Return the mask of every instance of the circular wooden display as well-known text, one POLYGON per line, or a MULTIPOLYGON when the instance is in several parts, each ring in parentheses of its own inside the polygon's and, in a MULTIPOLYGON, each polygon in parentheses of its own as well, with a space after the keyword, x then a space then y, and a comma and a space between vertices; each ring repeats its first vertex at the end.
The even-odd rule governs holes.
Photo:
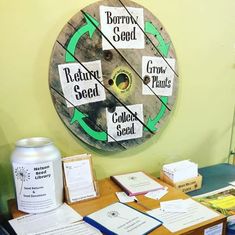
MULTIPOLYGON (((176 100, 178 85, 177 68, 175 51, 169 36, 160 22, 153 14, 142 6, 130 1, 122 1, 124 8, 119 1, 104 0, 93 4, 85 8, 70 19, 58 36, 53 49, 50 62, 49 81, 50 91, 55 108, 62 121, 75 136, 86 143, 96 148, 108 151, 124 150, 142 143, 159 132, 169 116, 176 100), (131 30, 122 33, 124 48, 128 43, 128 39, 133 39, 131 46, 135 47, 136 38, 141 38, 138 33, 141 27, 144 32, 140 31, 144 36, 144 49, 121 48, 114 42, 110 49, 103 48, 102 41, 107 40, 103 37, 114 37, 104 33, 101 24, 101 18, 108 21, 108 16, 112 26, 117 27, 118 20, 126 20, 131 30), (143 9, 143 29, 135 17, 132 8, 143 9), (111 7, 115 7, 122 11, 124 18, 116 17, 111 7), (147 69, 143 57, 146 57, 149 65, 148 70, 151 74, 146 75, 141 72, 147 69), (155 89, 160 84, 160 93, 171 90, 171 94, 166 96, 158 93, 155 89), (143 85, 148 90, 147 94, 143 94, 143 85), (110 7, 112 13, 105 12, 106 7, 110 7), (104 14, 100 15, 100 7, 104 9, 104 14), (101 70, 97 69, 100 65, 101 70)), ((116 40, 121 38, 121 29, 115 28, 116 40)))

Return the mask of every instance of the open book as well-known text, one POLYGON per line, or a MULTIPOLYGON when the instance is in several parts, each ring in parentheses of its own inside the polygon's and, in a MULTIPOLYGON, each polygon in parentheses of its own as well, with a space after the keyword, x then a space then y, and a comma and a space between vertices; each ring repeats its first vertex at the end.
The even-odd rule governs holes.
POLYGON ((84 217, 83 220, 95 227, 105 234, 108 235, 122 234, 123 235, 143 235, 147 234, 162 224, 162 222, 153 217, 149 215, 139 211, 125 204, 118 202, 116 202, 98 211, 84 217))

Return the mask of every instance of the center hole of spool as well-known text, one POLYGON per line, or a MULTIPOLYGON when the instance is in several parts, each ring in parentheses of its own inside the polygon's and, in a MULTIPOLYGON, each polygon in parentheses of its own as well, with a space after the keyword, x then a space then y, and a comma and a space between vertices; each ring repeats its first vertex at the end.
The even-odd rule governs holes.
POLYGON ((123 73, 118 74, 115 81, 116 86, 121 90, 124 90, 128 88, 130 84, 130 79, 128 75, 126 73, 122 72, 123 73))

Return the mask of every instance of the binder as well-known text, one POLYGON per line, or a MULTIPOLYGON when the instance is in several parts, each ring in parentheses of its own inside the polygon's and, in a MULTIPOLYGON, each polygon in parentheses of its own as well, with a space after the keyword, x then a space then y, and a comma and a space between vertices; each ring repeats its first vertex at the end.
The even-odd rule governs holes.
POLYGON ((162 222, 155 218, 149 215, 135 209, 125 204, 118 202, 116 202, 104 208, 84 217, 83 220, 98 229, 103 233, 107 235, 143 235, 148 234, 152 231, 158 227, 162 225, 162 222))

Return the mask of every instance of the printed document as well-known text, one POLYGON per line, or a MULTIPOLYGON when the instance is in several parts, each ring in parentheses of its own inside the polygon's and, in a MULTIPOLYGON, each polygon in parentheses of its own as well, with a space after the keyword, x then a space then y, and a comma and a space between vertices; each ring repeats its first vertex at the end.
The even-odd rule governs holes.
POLYGON ((97 193, 96 193, 92 176, 92 170, 91 168, 89 159, 85 159, 83 160, 64 162, 64 171, 66 180, 66 184, 71 202, 75 202, 81 200, 90 198, 95 197, 97 193))
POLYGON ((74 234, 81 235, 102 235, 102 233, 98 230, 87 223, 83 221, 79 221, 68 225, 58 226, 48 230, 41 232, 29 234, 30 235, 76 235, 74 234))
POLYGON ((184 213, 170 212, 165 212, 163 211, 159 208, 149 211, 147 213, 156 218, 157 218, 162 221, 164 226, 173 233, 186 228, 219 216, 220 215, 216 212, 211 210, 197 202, 192 199, 189 198, 184 200, 187 205, 188 209, 188 211, 184 213))
POLYGON ((82 220, 82 216, 80 215, 74 210, 71 207, 64 203, 63 205, 56 209, 45 213, 35 214, 30 214, 10 220, 9 221, 10 224, 18 235, 27 235, 31 233, 36 233, 47 229, 50 228, 61 225, 68 224, 81 220, 82 220))
POLYGON ((159 189, 164 189, 164 187, 153 179, 147 175, 143 172, 133 172, 135 173, 131 173, 120 175, 111 176, 111 179, 115 182, 129 195, 134 196, 132 195, 144 194, 150 191, 161 190, 159 189))

